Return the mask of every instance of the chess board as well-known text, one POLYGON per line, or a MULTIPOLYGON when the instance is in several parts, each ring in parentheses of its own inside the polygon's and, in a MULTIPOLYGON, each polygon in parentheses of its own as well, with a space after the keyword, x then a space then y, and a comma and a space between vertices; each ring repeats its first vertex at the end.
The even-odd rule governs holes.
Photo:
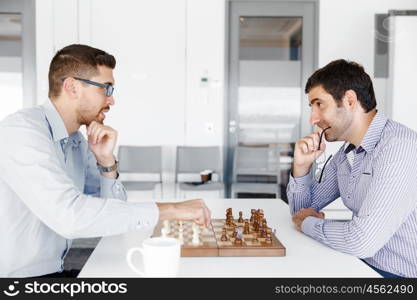
MULTIPOLYGON (((255 257, 274 256, 285 256, 285 248, 282 244, 273 233, 272 236, 272 243, 266 243, 266 238, 262 238, 258 232, 255 232, 252 223, 250 226, 250 234, 243 234, 242 245, 235 245, 235 239, 232 235, 235 227, 226 225, 225 219, 213 219, 209 227, 199 226, 200 232, 200 242, 197 246, 192 243, 192 238, 193 232, 192 227, 193 221, 183 221, 183 244, 181 250, 181 257, 199 257, 222 256, 251 256, 255 257), (223 227, 227 229, 228 241, 221 241, 223 227), (255 237, 258 241, 254 242, 255 237)), ((167 235, 168 237, 179 238, 179 221, 169 221, 170 231, 167 235)), ((161 236, 161 230, 164 224, 159 222, 154 231, 153 237, 161 236)), ((236 227, 244 226, 244 223, 240 223, 234 220, 236 227)))

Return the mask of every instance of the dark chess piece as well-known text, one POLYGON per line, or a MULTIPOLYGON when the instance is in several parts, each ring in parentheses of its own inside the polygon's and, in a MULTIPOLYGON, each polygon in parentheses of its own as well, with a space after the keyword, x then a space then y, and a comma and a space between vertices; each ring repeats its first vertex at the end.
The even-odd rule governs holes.
POLYGON ((242 238, 238 237, 236 237, 234 243, 235 245, 240 246, 241 246, 243 242, 242 238))
POLYGON ((221 241, 228 241, 227 233, 226 228, 223 228, 222 232, 221 241))
POLYGON ((261 238, 266 238, 267 236, 266 228, 265 230, 264 227, 261 231, 261 238))
POLYGON ((233 220, 234 222, 233 216, 229 215, 226 219, 226 225, 231 226, 235 225, 234 224, 233 220))
POLYGON ((250 228, 249 223, 250 222, 246 221, 244 227, 243 235, 244 234, 250 234, 250 228))
POLYGON ((255 216, 256 210, 255 209, 251 209, 251 214, 250 223, 253 223, 255 220, 255 216))
POLYGON ((259 225, 257 221, 255 219, 255 222, 253 224, 253 230, 256 232, 260 231, 259 230, 259 225))
POLYGON ((239 211, 239 216, 238 223, 243 223, 244 221, 243 216, 243 212, 241 211, 239 211))

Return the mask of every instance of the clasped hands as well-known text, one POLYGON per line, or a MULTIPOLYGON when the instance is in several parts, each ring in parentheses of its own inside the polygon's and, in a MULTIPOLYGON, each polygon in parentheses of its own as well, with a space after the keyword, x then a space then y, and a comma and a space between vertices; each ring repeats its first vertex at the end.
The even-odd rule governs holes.
POLYGON ((303 208, 298 211, 292 216, 292 220, 296 229, 301 232, 302 232, 301 227, 302 223, 304 220, 306 218, 310 216, 311 216, 323 219, 325 218, 325 214, 322 212, 318 212, 312 208, 303 208))

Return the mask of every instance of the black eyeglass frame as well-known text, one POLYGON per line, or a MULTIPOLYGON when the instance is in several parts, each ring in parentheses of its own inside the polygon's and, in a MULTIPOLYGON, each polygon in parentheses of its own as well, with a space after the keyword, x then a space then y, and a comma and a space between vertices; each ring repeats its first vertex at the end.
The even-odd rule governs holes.
MULTIPOLYGON (((101 83, 77 77, 71 77, 77 80, 81 81, 88 84, 104 88, 106 97, 111 97, 113 93, 114 89, 114 87, 112 84, 106 83, 101 83)), ((63 81, 67 78, 61 78, 61 81, 63 81)))
MULTIPOLYGON (((328 159, 325 162, 322 169, 321 170, 320 175, 318 181, 318 183, 321 183, 323 178, 325 167, 326 169, 326 166, 332 157, 332 155, 330 155, 328 159)), ((319 140, 319 144, 317 150, 320 150, 320 147, 324 133, 327 130, 331 128, 332 127, 327 127, 321 132, 319 140)))

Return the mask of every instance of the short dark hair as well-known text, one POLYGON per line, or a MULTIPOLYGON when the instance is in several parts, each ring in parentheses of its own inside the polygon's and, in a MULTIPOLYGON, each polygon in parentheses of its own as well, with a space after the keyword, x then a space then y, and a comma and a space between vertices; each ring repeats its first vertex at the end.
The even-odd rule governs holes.
POLYGON ((67 77, 80 77, 88 79, 98 74, 98 66, 105 66, 114 69, 116 64, 114 56, 109 54, 102 50, 85 45, 78 44, 74 44, 65 47, 57 52, 53 58, 50 65, 48 77, 49 83, 49 90, 48 95, 51 99, 59 96, 62 88, 62 83, 61 79, 67 77))
POLYGON ((355 62, 340 59, 331 62, 322 68, 317 70, 311 75, 306 84, 305 91, 306 94, 313 88, 321 85, 327 93, 331 94, 336 101, 341 102, 344 95, 347 90, 354 90, 359 101, 366 113, 370 111, 376 107, 376 100, 372 82, 370 77, 361 65, 355 62))

